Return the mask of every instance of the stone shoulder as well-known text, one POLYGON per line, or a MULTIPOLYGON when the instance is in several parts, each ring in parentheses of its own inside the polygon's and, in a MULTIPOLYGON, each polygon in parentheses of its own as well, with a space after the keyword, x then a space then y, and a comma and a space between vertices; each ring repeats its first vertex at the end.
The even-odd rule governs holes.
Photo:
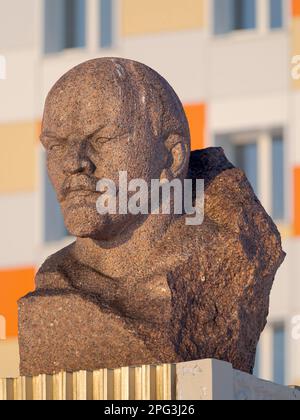
POLYGON ((71 250, 74 244, 71 244, 52 255, 47 258, 38 271, 36 275, 35 281, 37 289, 68 289, 72 288, 71 283, 68 277, 67 270, 65 270, 66 265, 72 264, 73 256, 72 258, 71 250))

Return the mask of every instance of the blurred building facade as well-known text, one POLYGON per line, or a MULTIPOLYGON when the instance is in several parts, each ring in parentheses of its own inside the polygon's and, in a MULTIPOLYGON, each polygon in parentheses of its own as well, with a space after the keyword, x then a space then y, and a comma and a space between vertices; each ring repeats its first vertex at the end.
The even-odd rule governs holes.
POLYGON ((258 351, 256 373, 263 378, 290 384, 300 382, 300 323, 300 181, 300 81, 297 76, 297 58, 292 62, 292 57, 300 56, 300 0, 25 0, 0 0, 0 54, 6 65, 6 79, 0 82, 0 339, 17 337, 17 299, 34 289, 34 273, 46 257, 73 240, 67 236, 52 188, 46 174, 44 153, 38 141, 45 96, 55 81, 65 72, 79 63, 92 58, 104 56, 116 56, 130 58, 143 62, 161 73, 175 89, 183 103, 190 123, 193 149, 216 145, 222 146, 233 163, 244 169, 263 204, 278 224, 288 256, 277 277, 271 300, 269 323, 263 335, 258 351))

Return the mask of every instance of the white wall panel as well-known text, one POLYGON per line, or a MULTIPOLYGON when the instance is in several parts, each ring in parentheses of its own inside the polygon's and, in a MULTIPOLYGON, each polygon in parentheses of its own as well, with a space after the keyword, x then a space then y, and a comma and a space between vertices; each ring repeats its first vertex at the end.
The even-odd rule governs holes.
POLYGON ((300 166, 300 91, 295 91, 290 94, 290 115, 289 113, 290 118, 289 120, 290 132, 289 130, 291 144, 289 152, 289 156, 291 164, 300 166))
POLYGON ((36 193, 23 194, 1 195, 0 200, 0 267, 5 268, 23 266, 31 266, 35 261, 35 245, 34 241, 35 221, 35 207, 36 193))
POLYGON ((0 81, 0 122, 23 121, 31 121, 37 118, 40 110, 37 106, 37 98, 39 86, 39 73, 40 69, 38 55, 31 51, 24 51, 22 52, 14 52, 5 55, 7 66, 6 73, 7 79, 0 81))
POLYGON ((38 41, 36 37, 36 24, 37 12, 39 7, 38 3, 43 1, 41 0, 0 0, 0 51, 20 50, 25 49, 33 48, 38 41))
POLYGON ((209 68, 209 79, 207 80, 209 91, 209 95, 214 98, 225 97, 232 97, 246 95, 250 97, 254 95, 274 92, 287 89, 289 85, 289 44, 287 35, 282 32, 264 36, 246 34, 237 34, 221 39, 213 38, 209 44, 209 62, 207 63, 209 68))
POLYGON ((288 95, 280 92, 267 95, 240 96, 213 100, 209 105, 209 123, 211 131, 221 133, 243 130, 281 126, 285 126, 288 121, 288 95))
POLYGON ((278 321, 278 319, 289 319, 296 314, 300 314, 300 265, 295 262, 298 261, 300 253, 300 238, 289 238, 283 241, 283 248, 287 255, 283 264, 277 274, 271 296, 270 320, 274 321, 278 321))

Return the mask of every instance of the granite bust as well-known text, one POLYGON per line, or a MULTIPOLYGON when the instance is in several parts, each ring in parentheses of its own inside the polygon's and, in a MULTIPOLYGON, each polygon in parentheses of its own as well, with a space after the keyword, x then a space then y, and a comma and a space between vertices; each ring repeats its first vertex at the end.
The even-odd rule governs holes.
POLYGON ((19 301, 19 338, 22 375, 50 374, 61 371, 93 370, 143 364, 179 362, 207 358, 215 358, 231 362, 236 369, 252 373, 257 343, 267 320, 270 293, 276 272, 284 259, 280 236, 276 227, 259 202, 244 174, 227 160, 222 149, 214 148, 191 152, 189 127, 181 102, 169 84, 157 73, 145 65, 129 60, 114 58, 102 58, 86 62, 69 71, 53 87, 46 100, 40 140, 46 149, 48 173, 57 195, 67 228, 76 241, 48 258, 36 274, 36 290, 19 301), (128 214, 99 215, 95 205, 100 193, 96 191, 97 182, 104 177, 118 183, 119 171, 126 171, 129 179, 139 178, 149 182, 153 179, 205 179, 205 219, 200 226, 187 226, 185 214, 134 215, 128 214))

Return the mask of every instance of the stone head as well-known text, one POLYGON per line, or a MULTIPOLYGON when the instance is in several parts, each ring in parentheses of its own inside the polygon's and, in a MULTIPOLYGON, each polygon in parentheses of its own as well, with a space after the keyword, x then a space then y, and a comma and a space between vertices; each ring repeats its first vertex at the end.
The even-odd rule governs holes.
POLYGON ((88 237, 101 240, 108 240, 116 237, 121 230, 134 228, 138 222, 139 216, 115 214, 103 216, 97 213, 96 204, 99 194, 96 190, 97 181, 106 177, 118 184, 119 171, 127 171, 128 180, 140 178, 150 183, 151 179, 174 178, 183 179, 187 176, 190 152, 190 138, 188 124, 180 101, 170 85, 155 71, 144 65, 130 60, 110 58, 102 58, 86 62, 72 69, 57 82, 47 96, 43 119, 41 140, 46 150, 48 172, 62 210, 66 226, 71 234, 78 237, 88 237))

